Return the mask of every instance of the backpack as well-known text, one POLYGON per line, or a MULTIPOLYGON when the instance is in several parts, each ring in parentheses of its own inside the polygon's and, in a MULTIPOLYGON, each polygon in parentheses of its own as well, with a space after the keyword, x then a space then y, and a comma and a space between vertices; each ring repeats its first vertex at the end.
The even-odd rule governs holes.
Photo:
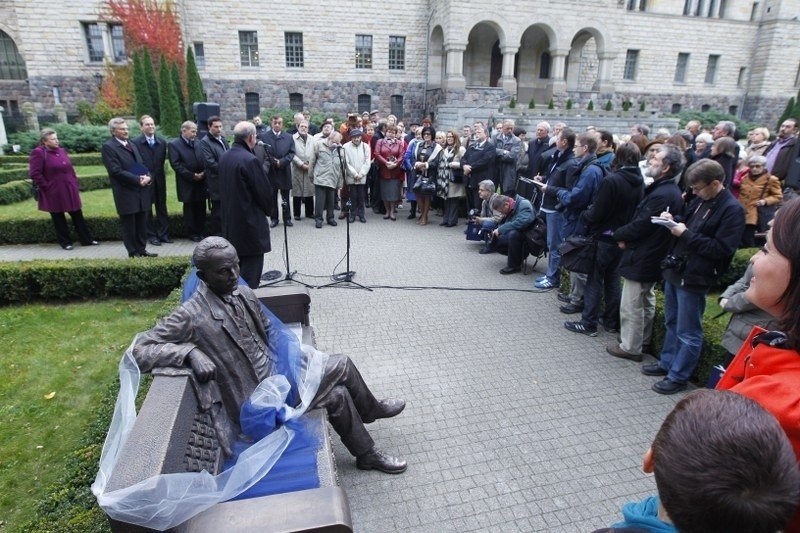
POLYGON ((523 232, 525 244, 529 254, 534 256, 538 259, 545 256, 547 249, 547 227, 544 218, 538 216, 530 227, 523 232))

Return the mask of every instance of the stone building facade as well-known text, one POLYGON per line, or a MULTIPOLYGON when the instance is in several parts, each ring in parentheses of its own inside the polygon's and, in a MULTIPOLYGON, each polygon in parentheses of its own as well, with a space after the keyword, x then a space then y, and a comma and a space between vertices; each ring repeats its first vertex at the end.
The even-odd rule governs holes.
MULTIPOLYGON (((516 0, 504 3, 493 0, 407 0, 400 5, 352 0, 332 2, 296 0, 288 4, 250 0, 175 0, 185 45, 195 48, 208 100, 219 103, 227 123, 243 119, 260 109, 287 106, 334 112, 373 109, 414 120, 448 107, 498 106, 513 97, 524 106, 532 99, 541 106, 552 100, 561 107, 568 98, 580 106, 592 99, 599 106, 610 100, 617 108, 627 101, 661 112, 709 109, 727 111, 771 126, 800 84, 800 0, 516 0)), ((104 71, 104 61, 125 62, 124 28, 109 18, 101 0, 75 0, 54 6, 18 0, 0 2, 0 105, 10 112, 30 100, 41 115, 50 115, 59 101, 72 113, 80 100, 93 101, 104 71)))

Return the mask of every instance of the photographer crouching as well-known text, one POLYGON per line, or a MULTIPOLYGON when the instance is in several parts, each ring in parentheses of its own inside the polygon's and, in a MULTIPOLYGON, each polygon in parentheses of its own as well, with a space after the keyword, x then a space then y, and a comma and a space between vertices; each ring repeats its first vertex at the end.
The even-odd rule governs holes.
POLYGON ((661 264, 664 280, 664 308, 666 332, 659 363, 642 365, 641 373, 651 376, 664 376, 662 380, 653 385, 653 390, 660 394, 671 394, 684 390, 698 363, 703 342, 702 319, 708 291, 718 278, 727 268, 739 244, 745 225, 744 211, 741 205, 724 186, 725 172, 720 164, 707 158, 693 164, 687 169, 685 177, 695 196, 684 208, 683 213, 674 216, 667 210, 659 218, 677 221, 670 229, 674 239, 671 250, 661 264))
POLYGON ((471 209, 467 217, 474 223, 480 225, 480 235, 483 239, 484 243, 479 252, 481 254, 488 254, 496 251, 491 247, 492 233, 498 226, 503 216, 501 213, 492 209, 492 202, 498 195, 495 191, 495 184, 490 180, 484 180, 479 183, 478 191, 482 204, 480 209, 471 209))
POLYGON ((496 251, 507 256, 507 266, 500 270, 500 274, 507 275, 521 271, 522 264, 527 253, 525 245, 524 231, 536 220, 531 202, 518 194, 513 198, 499 194, 492 200, 491 207, 494 211, 499 211, 504 217, 499 225, 492 233, 493 239, 490 244, 496 251))

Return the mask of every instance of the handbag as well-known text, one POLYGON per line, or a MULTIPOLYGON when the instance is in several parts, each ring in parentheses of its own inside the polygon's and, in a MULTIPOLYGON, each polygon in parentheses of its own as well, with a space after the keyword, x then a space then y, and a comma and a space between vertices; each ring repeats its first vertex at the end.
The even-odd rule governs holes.
POLYGON ((426 176, 419 176, 411 189, 415 192, 425 194, 432 194, 436 192, 436 185, 434 180, 426 176))
MULTIPOLYGON (((769 229, 769 223, 774 217, 777 209, 777 205, 766 205, 762 206, 756 206, 757 214, 757 220, 756 229, 757 233, 766 233, 769 229)), ((769 178, 762 189, 762 191, 759 200, 763 199, 769 182, 769 178)))
POLYGON ((558 250, 561 255, 560 265, 569 271, 582 274, 587 274, 593 269, 596 246, 596 242, 593 236, 579 235, 572 235, 558 246, 558 250))

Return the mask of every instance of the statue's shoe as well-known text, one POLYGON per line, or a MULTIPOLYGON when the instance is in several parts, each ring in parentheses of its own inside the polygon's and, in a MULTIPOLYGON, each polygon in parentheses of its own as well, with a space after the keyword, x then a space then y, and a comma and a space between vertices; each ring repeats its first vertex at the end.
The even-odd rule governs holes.
POLYGON ((394 474, 398 474, 404 472, 407 468, 407 463, 403 460, 389 455, 374 447, 370 452, 358 457, 356 463, 357 468, 363 470, 377 470, 385 473, 394 474))
POLYGON ((377 414, 371 418, 364 418, 362 419, 364 423, 371 423, 378 419, 391 418, 401 413, 404 409, 406 405, 405 400, 399 399, 386 399, 378 401, 379 407, 377 414))

